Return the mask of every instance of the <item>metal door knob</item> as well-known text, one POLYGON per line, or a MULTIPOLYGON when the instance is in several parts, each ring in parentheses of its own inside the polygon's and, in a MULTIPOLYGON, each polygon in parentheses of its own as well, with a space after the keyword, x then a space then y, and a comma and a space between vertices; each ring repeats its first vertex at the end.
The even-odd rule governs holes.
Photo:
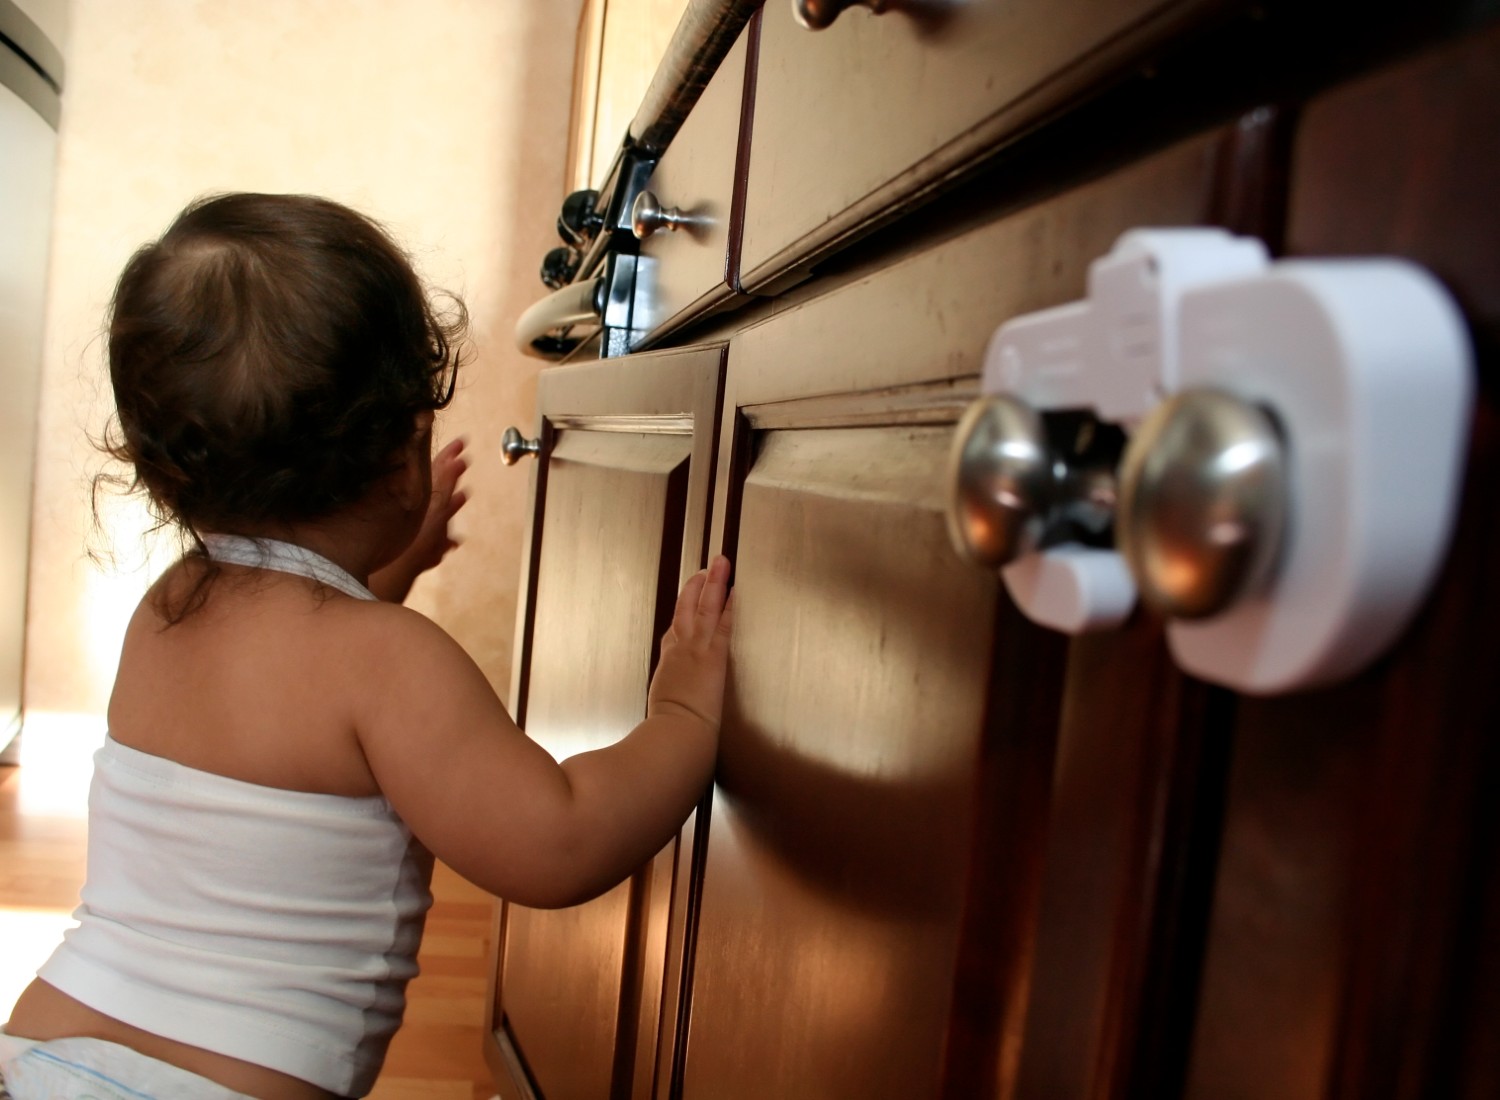
POLYGON ((973 565, 998 569, 1039 546, 1045 533, 1055 480, 1053 459, 1042 419, 1034 409, 1010 396, 998 395, 979 398, 968 407, 957 429, 949 461, 947 522, 950 540, 958 554, 973 565))
POLYGON ((892 0, 793 0, 792 4, 795 17, 798 23, 808 30, 821 30, 831 26, 841 13, 848 8, 862 6, 877 14, 885 11, 891 6, 892 0))
POLYGON ((644 240, 660 229, 674 231, 694 224, 694 219, 673 207, 663 207, 655 195, 649 191, 642 191, 631 206, 631 224, 633 233, 637 239, 644 240))
POLYGON ((1223 391, 1205 389, 1179 393, 1155 408, 1129 440, 1122 465, 1116 542, 1131 568, 1143 600, 1161 613, 1181 619, 1207 618, 1224 610, 1268 575, 1278 558, 1288 510, 1287 465, 1281 436, 1273 419, 1264 409, 1223 391))
POLYGON ((526 439, 515 426, 507 428, 503 434, 501 443, 502 459, 506 465, 514 465, 522 458, 528 455, 535 456, 539 454, 540 439, 526 439))

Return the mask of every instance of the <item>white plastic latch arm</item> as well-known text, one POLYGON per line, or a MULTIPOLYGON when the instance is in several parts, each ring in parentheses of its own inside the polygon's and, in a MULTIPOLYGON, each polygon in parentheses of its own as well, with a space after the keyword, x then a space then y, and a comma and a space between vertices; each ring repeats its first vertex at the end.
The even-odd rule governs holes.
POLYGON ((1463 317, 1443 287, 1425 271, 1401 260, 1283 261, 1258 278, 1205 287, 1184 296, 1180 318, 1181 386, 1226 389, 1272 410, 1287 444, 1289 523, 1279 563, 1267 584, 1213 619, 1170 622, 1167 635, 1176 661, 1189 673, 1252 693, 1280 693, 1325 684, 1356 673, 1386 649, 1406 627, 1437 575, 1451 536, 1461 484, 1472 406, 1473 355, 1463 317))

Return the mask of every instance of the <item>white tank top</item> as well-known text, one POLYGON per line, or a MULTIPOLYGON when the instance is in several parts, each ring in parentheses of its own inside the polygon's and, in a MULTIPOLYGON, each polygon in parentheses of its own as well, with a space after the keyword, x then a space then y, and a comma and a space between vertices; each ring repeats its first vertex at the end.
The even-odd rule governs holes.
MULTIPOLYGON (((416 955, 430 898, 432 859, 382 797, 353 797, 280 790, 201 771, 107 740, 97 754, 90 795, 87 876, 75 917, 79 922, 38 974, 43 980, 97 1011, 164 1037, 268 1067, 345 1096, 364 1096, 372 1087, 404 1011, 406 982, 417 972, 416 955)), ((309 576, 361 598, 375 598, 336 566, 300 548, 256 539, 210 546, 214 558, 309 576)))

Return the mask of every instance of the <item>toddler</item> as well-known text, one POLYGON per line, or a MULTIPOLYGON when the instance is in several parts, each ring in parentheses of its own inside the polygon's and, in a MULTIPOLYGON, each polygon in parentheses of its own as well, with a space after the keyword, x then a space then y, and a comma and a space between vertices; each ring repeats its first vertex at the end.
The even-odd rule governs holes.
POLYGON ((483 888, 527 906, 560 907, 586 900, 622 880, 672 837, 711 780, 729 647, 728 562, 720 557, 684 585, 650 686, 646 718, 618 744, 558 763, 516 727, 477 666, 443 630, 398 601, 452 547, 448 523, 463 503, 461 441, 431 455, 433 415, 451 400, 465 315, 437 312, 401 250, 372 221, 327 199, 237 193, 197 202, 127 264, 113 299, 107 351, 119 422, 110 442, 163 521, 179 525, 193 547, 150 588, 128 626, 90 796, 89 859, 78 923, 21 997, 0 1036, 0 1097, 319 1098, 366 1095, 400 1020, 422 928, 434 855, 483 888))

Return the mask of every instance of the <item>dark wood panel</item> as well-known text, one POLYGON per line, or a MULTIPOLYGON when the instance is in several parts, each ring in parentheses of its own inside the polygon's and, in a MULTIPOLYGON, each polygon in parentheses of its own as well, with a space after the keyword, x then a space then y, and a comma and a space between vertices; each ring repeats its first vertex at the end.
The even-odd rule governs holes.
POLYGON ((1315 101, 1307 110, 1296 142, 1289 253, 1303 255, 1396 254, 1429 267, 1456 294, 1480 337, 1492 342, 1500 329, 1500 248, 1495 247, 1500 220, 1495 203, 1500 183, 1500 28, 1492 23, 1487 29, 1315 101))
MULTIPOLYGON (((643 718, 653 653, 675 585, 686 508, 687 466, 692 436, 570 431, 561 432, 549 461, 548 507, 542 540, 532 666, 547 673, 530 691, 527 733, 559 760, 616 742, 643 718), (599 560, 599 546, 609 547, 608 560, 599 560)), ((551 1100, 584 1100, 628 1093, 625 1087, 633 1071, 635 1014, 640 982, 639 909, 650 883, 630 880, 587 904, 551 912, 508 906, 499 1001, 507 1033, 534 1080, 551 1100)))
POLYGON ((942 1079, 938 1094, 948 1100, 1010 1095, 1016 1075, 1036 937, 1051 781, 1069 641, 1065 636, 1035 627, 1004 594, 997 602, 986 716, 972 788, 976 811, 942 1079))
POLYGON ((985 717, 996 578, 965 568, 948 548, 941 509, 941 477, 949 429, 917 427, 773 432, 764 439, 744 491, 737 555, 733 682, 705 867, 683 1097, 704 1097, 932 1095, 940 1079, 974 817, 973 778, 985 717))
MULTIPOLYGON (((1045 846, 1042 894, 1018 1066, 1001 1095, 1042 1099, 1175 1096, 1181 1088, 1192 1027, 1224 795, 1233 695, 1182 675, 1165 649, 1161 620, 1138 611, 1123 629, 1074 639, 1066 658, 1066 681, 1045 846)), ((1208 198, 1208 221, 1279 246, 1284 218, 1289 129, 1285 112, 1261 108, 1215 135, 1216 167, 1208 198)))
POLYGON ((1481 350, 1480 383, 1460 517, 1451 554, 1431 599, 1395 650, 1353 681, 1325 692, 1242 704, 1236 725, 1224 838, 1188 1092, 1194 1097, 1365 1097, 1492 1096, 1499 1093, 1496 934, 1494 793, 1500 782, 1493 732, 1500 727, 1500 681, 1490 671, 1500 653, 1500 535, 1494 518, 1500 472, 1495 376, 1500 297, 1500 32, 1490 29, 1329 94, 1307 107, 1294 150, 1286 248, 1296 256, 1399 254, 1429 266, 1463 302, 1481 350))
MULTIPOLYGON (((543 452, 537 470, 529 536, 532 548, 518 632, 516 699, 527 732, 560 758, 621 737, 640 720, 659 638, 682 580, 704 563, 724 349, 712 346, 635 356, 624 373, 618 361, 545 371, 538 386, 543 452)), ((498 930, 487 1054, 502 1096, 525 1097, 534 1083, 549 1100, 571 1097, 651 1097, 658 1046, 675 1046, 675 1006, 683 921, 673 902, 680 844, 675 840, 628 882, 587 905, 547 913, 505 904, 498 930)))
POLYGON ((1070 648, 1046 841, 1043 888, 1019 1071, 1013 1096, 1040 1100, 1172 1095, 1179 1086, 1193 1011, 1227 754, 1222 743, 1230 697, 1182 675, 1169 660, 1158 621, 1138 614, 1124 630, 1076 638, 1070 648))

